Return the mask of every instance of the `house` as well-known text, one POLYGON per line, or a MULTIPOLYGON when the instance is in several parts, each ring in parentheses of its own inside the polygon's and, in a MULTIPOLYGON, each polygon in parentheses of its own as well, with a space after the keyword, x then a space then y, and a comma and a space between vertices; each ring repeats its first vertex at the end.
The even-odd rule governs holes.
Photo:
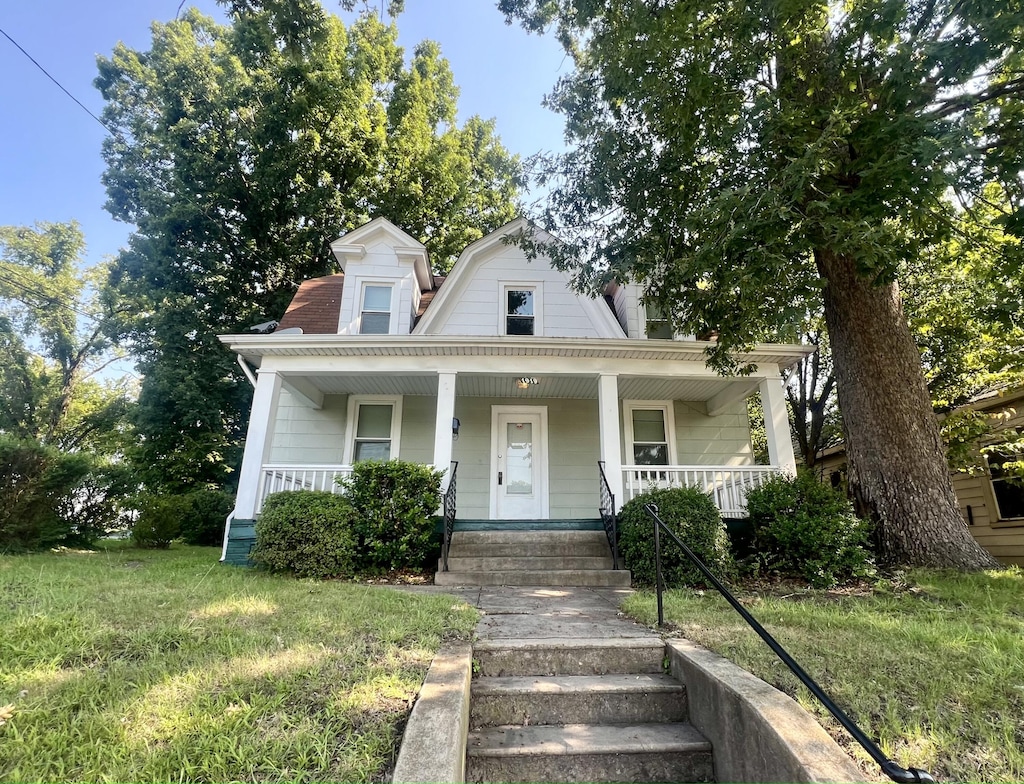
POLYGON ((359 460, 398 458, 446 469, 443 492, 456 483, 458 521, 532 521, 534 528, 556 528, 556 522, 598 520, 604 491, 619 506, 648 486, 697 485, 711 492, 725 516, 742 516, 745 491, 772 473, 796 469, 780 373, 812 350, 803 346, 763 344, 738 359, 756 366, 752 375, 723 377, 706 367, 703 351, 711 344, 682 336, 663 338, 665 323, 648 318, 638 285, 610 285, 602 299, 574 292, 568 276, 542 256, 531 260, 511 239, 529 227, 520 219, 466 247, 445 278, 433 276, 425 246, 385 219, 378 218, 331 243, 340 272, 302 283, 274 333, 222 336, 255 386, 235 509, 226 530, 223 560, 244 563, 263 501, 269 493, 306 488, 335 490, 335 480, 359 460), (762 397, 771 465, 754 465, 746 401, 752 394, 762 397))
MULTIPOLYGON (((974 538, 992 555, 1002 563, 1024 565, 1024 486, 1012 480, 1002 468, 1003 459, 1014 459, 1012 454, 991 448, 999 444, 985 443, 986 452, 977 456, 982 471, 951 471, 951 478, 961 511, 974 538)), ((957 410, 972 410, 997 419, 996 431, 1024 433, 1024 386, 1006 389, 988 390, 957 410)), ((845 450, 841 444, 824 451, 816 467, 822 479, 836 485, 842 484, 846 463, 845 450)))

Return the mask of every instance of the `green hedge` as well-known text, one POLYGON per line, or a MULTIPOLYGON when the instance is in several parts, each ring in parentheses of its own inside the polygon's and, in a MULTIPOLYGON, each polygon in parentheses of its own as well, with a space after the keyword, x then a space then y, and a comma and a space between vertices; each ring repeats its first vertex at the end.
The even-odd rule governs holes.
POLYGON ((750 491, 747 496, 747 508, 754 531, 758 567, 786 576, 803 578, 817 587, 829 587, 841 581, 871 575, 873 568, 867 547, 870 530, 869 523, 856 517, 850 502, 842 493, 821 482, 811 472, 801 472, 795 477, 778 476, 770 478, 760 487, 750 491))
POLYGON ((322 579, 333 577, 349 577, 357 572, 358 555, 354 531, 356 512, 347 498, 322 491, 295 491, 272 494, 265 499, 262 512, 256 524, 256 542, 250 557, 254 563, 275 572, 290 572, 299 577, 322 579))
MULTIPOLYGON (((652 585, 656 582, 653 534, 653 523, 643 506, 651 502, 657 506, 659 515, 668 527, 719 577, 728 577, 734 569, 726 533, 719 511, 710 496, 694 488, 675 488, 647 492, 632 498, 621 510, 619 526, 619 549, 637 584, 652 585)), ((662 546, 662 570, 666 586, 703 585, 705 581, 699 571, 673 542, 665 537, 662 546)))

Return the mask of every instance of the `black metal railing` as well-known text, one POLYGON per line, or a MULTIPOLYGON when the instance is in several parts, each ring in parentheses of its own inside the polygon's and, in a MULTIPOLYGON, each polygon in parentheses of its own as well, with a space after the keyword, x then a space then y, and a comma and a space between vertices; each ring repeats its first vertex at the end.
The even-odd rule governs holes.
POLYGON ((664 626, 663 599, 663 576, 661 562, 661 536, 662 530, 676 543, 686 556, 781 660, 875 761, 889 778, 902 784, 913 784, 917 782, 934 782, 934 778, 926 771, 916 768, 905 769, 886 757, 881 750, 856 724, 821 688, 766 629, 749 613, 698 557, 659 517, 657 505, 647 503, 644 508, 653 521, 655 554, 658 626, 664 626))
POLYGON ((456 482, 458 461, 451 461, 449 483, 443 498, 443 532, 442 555, 442 568, 444 572, 448 572, 448 558, 451 539, 453 533, 456 514, 456 495, 457 491, 456 482))
POLYGON ((598 461, 599 475, 599 486, 600 500, 599 513, 611 548, 614 570, 621 569, 617 541, 617 518, 615 504, 615 497, 611 490, 604 469, 605 461, 598 461))

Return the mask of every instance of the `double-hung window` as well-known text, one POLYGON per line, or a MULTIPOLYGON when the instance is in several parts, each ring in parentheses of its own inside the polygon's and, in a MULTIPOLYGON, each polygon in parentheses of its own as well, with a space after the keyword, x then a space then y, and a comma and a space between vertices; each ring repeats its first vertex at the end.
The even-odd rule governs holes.
POLYGON ((1015 520, 1024 518, 1024 482, 1007 464, 1015 464, 1023 459, 1021 455, 1008 451, 993 450, 988 453, 987 458, 992 488, 996 502, 999 520, 1015 520))
POLYGON ((350 437, 345 461, 351 464, 365 460, 376 460, 385 461, 398 457, 398 441, 401 416, 401 397, 378 397, 374 396, 362 398, 356 397, 350 398, 349 409, 350 437))
POLYGON ((505 321, 504 335, 535 335, 539 333, 536 321, 536 290, 532 288, 507 286, 504 290, 504 315, 505 321))
POLYGON ((362 287, 359 329, 359 334, 390 334, 392 286, 384 284, 373 284, 367 283, 362 287))
POLYGON ((634 465, 643 466, 669 465, 674 461, 674 443, 672 407, 671 402, 656 402, 636 401, 624 403, 624 416, 626 428, 627 446, 631 453, 629 457, 634 465))
POLYGON ((657 305, 649 302, 645 304, 645 314, 646 326, 645 331, 647 339, 661 339, 670 340, 674 338, 670 323, 657 305))

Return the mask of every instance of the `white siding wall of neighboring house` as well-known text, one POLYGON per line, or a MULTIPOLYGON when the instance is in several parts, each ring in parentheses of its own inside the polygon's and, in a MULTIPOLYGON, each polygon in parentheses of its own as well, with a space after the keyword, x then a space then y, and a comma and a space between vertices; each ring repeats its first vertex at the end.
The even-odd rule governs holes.
MULTIPOLYGON (((547 337, 598 337, 600 333, 577 295, 567 285, 565 275, 551 268, 545 260, 529 261, 522 250, 515 246, 499 246, 480 262, 460 292, 451 292, 458 295, 445 323, 436 325, 430 332, 451 335, 503 335, 504 311, 503 284, 512 283, 538 287, 535 302, 539 307, 537 334, 547 337)), ((599 306, 608 308, 604 301, 598 301, 599 306)))
POLYGON ((412 261, 400 259, 386 241, 382 240, 367 246, 365 255, 360 259, 349 260, 346 265, 345 280, 340 308, 339 334, 359 334, 360 298, 364 283, 391 283, 395 288, 392 299, 390 334, 408 334, 411 329, 411 319, 414 312, 414 301, 418 301, 418 290, 412 261))
POLYGON ((327 464, 341 464, 343 457, 346 433, 347 395, 325 395, 322 409, 315 409, 300 402, 290 395, 286 388, 281 393, 270 454, 270 463, 327 464))

